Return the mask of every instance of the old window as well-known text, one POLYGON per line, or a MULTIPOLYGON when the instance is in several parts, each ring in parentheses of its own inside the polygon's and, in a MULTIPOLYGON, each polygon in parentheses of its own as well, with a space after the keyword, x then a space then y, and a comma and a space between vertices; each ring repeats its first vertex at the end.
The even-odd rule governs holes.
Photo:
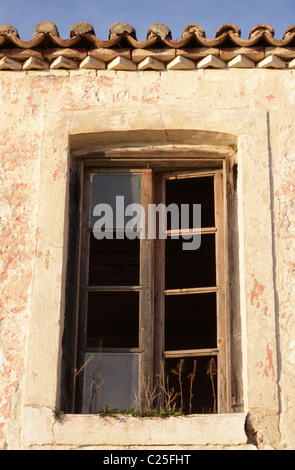
POLYGON ((76 183, 71 198, 76 204, 71 220, 69 250, 71 262, 68 284, 68 311, 65 328, 66 332, 64 345, 65 357, 64 387, 68 412, 92 413, 99 410, 107 404, 118 409, 174 406, 186 413, 203 413, 226 412, 230 409, 228 397, 231 393, 229 349, 229 307, 226 294, 228 285, 224 203, 225 193, 224 164, 213 161, 207 168, 201 165, 186 169, 152 165, 145 161, 145 167, 105 167, 91 163, 80 165, 76 183))

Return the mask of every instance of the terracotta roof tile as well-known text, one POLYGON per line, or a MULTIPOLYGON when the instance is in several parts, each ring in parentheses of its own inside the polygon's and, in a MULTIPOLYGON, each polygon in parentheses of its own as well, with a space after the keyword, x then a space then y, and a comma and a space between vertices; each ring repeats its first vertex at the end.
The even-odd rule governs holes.
POLYGON ((148 27, 146 40, 141 41, 137 40, 135 28, 123 22, 114 23, 110 28, 108 38, 102 39, 96 36, 93 26, 87 22, 75 23, 70 29, 69 39, 60 38, 57 26, 48 20, 37 25, 31 40, 23 41, 19 36, 17 29, 8 24, 0 25, 0 70, 27 70, 53 68, 62 68, 69 69, 83 68, 121 70, 173 70, 177 69, 189 70, 206 66, 216 68, 235 67, 256 68, 283 68, 294 67, 295 47, 295 25, 288 27, 281 39, 275 38, 275 32, 271 26, 263 24, 256 25, 250 30, 248 39, 242 39, 240 28, 232 24, 225 24, 219 27, 214 38, 207 38, 204 29, 197 24, 190 24, 184 28, 182 36, 179 40, 173 40, 171 31, 168 26, 156 23, 148 27))

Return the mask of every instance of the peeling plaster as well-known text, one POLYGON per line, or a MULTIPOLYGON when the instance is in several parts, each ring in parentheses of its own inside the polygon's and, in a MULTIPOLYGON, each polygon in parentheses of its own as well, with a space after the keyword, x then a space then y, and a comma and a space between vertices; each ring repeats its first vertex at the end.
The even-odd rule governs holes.
POLYGON ((239 246, 243 359, 244 399, 246 410, 261 406, 265 411, 256 414, 255 429, 263 431, 263 445, 295 447, 294 429, 295 337, 294 308, 295 265, 294 232, 295 199, 294 71, 233 70, 194 70, 190 72, 152 73, 133 73, 105 71, 70 73, 66 71, 21 73, 13 74, 0 72, 1 135, 0 140, 1 224, 0 371, 0 441, 3 448, 21 436, 12 437, 21 426, 23 402, 44 407, 55 405, 59 366, 60 326, 62 319, 63 258, 66 184, 68 180, 68 145, 70 132, 90 134, 97 132, 169 129, 187 129, 218 132, 236 136, 238 143, 238 198, 239 246), (270 230, 269 169, 266 118, 266 111, 272 112, 272 135, 274 233, 270 230), (279 418, 281 435, 269 425, 272 411, 277 421, 276 368, 281 368, 279 388, 285 399, 284 409, 279 418), (275 238, 275 274, 279 309, 275 313, 271 238, 273 234, 275 238), (281 363, 276 364, 275 335, 279 335, 281 363), (15 395, 20 403, 20 413, 12 413, 15 395), (280 328, 275 330, 276 313, 280 328))

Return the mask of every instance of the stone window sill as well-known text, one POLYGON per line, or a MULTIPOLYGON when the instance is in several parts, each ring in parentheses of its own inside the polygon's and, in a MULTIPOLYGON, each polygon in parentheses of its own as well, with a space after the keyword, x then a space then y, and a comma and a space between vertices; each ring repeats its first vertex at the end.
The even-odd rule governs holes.
POLYGON ((176 448, 180 449, 185 448, 195 449, 200 448, 232 448, 248 449, 256 447, 247 444, 247 436, 245 432, 246 413, 205 415, 194 415, 183 417, 157 418, 141 418, 129 416, 108 417, 102 417, 98 415, 63 415, 59 421, 54 420, 52 410, 45 408, 27 407, 25 411, 23 431, 23 444, 25 448, 34 448, 39 447, 69 449, 74 448, 111 449, 147 449, 151 447, 155 449, 176 448))

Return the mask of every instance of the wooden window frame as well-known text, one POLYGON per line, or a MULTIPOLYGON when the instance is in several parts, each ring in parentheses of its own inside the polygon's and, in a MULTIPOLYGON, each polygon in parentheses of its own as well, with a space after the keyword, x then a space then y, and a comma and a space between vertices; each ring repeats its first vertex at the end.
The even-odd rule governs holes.
MULTIPOLYGON (((157 203, 163 199, 163 185, 166 178, 183 175, 196 175, 196 169, 199 174, 214 174, 214 192, 219 201, 215 208, 216 221, 219 229, 211 228, 216 233, 217 279, 218 352, 219 356, 218 385, 218 413, 243 411, 243 396, 241 364, 240 320, 238 287, 237 238, 237 206, 236 183, 237 175, 236 166, 231 155, 222 155, 218 152, 205 155, 185 149, 181 149, 176 152, 172 150, 163 153, 149 150, 138 153, 132 151, 116 152, 106 152, 75 158, 72 162, 72 184, 70 188, 70 199, 76 200, 76 208, 73 212, 76 221, 69 224, 79 235, 69 237, 69 248, 76 254, 68 264, 67 290, 76 289, 77 297, 68 301, 67 310, 72 312, 66 315, 65 326, 67 330, 75 331, 75 335, 64 334, 64 343, 62 392, 64 409, 71 414, 75 411, 75 398, 74 394, 77 369, 78 339, 77 332, 86 328, 78 313, 84 302, 78 287, 85 277, 86 264, 83 260, 85 247, 85 220, 77 227, 77 216, 86 213, 87 200, 81 200, 77 211, 77 197, 88 190, 85 175, 94 167, 105 168, 112 172, 131 168, 145 175, 142 179, 144 200, 144 204, 157 203), (154 189, 152 178, 153 169, 158 172, 154 179, 154 189), (165 179, 159 177, 161 171, 165 172, 165 179), (70 379, 70 392, 67 384, 70 379)), ((149 344, 145 344, 142 337, 141 346, 148 352, 144 356, 143 370, 145 371, 147 383, 151 384, 159 371, 155 364, 159 364, 163 356, 163 329, 159 326, 154 329, 154 324, 163 325, 163 306, 164 296, 169 294, 163 287, 163 277, 154 284, 154 273, 163 271, 163 240, 155 240, 155 244, 147 240, 141 242, 140 257, 147 262, 141 264, 150 268, 141 270, 141 290, 150 294, 141 296, 141 321, 140 328, 147 332, 144 338, 150 338, 149 344), (154 350, 152 344, 157 345, 154 350)), ((212 350, 187 351, 187 355, 205 355, 216 354, 216 349, 212 350)), ((166 357, 177 357, 178 352, 170 351, 166 357)), ((139 396, 143 397, 145 392, 142 388, 139 396)))
MULTIPOLYGON (((223 180, 222 169, 212 171, 210 169, 206 171, 202 170, 184 171, 170 171, 162 175, 158 174, 155 178, 155 203, 158 204, 165 201, 165 184, 169 179, 212 177, 214 178, 214 203, 215 223, 215 227, 207 227, 188 231, 189 233, 214 234, 216 242, 216 286, 191 288, 169 289, 165 289, 164 281, 165 263, 165 240, 156 238, 155 247, 155 271, 154 275, 155 285, 155 299, 154 322, 157 327, 155 330, 154 352, 155 350, 154 373, 154 384, 157 376, 161 374, 159 366, 165 359, 172 358, 198 357, 205 356, 218 356, 218 413, 228 412, 227 373, 226 367, 227 361, 227 349, 226 300, 225 251, 224 230, 224 209, 223 180), (217 297, 217 344, 215 348, 181 350, 169 351, 165 351, 164 343, 165 313, 165 297, 168 295, 182 295, 189 294, 196 295, 210 292, 215 292, 217 297)), ((171 231, 166 231, 168 236, 172 234, 171 231)))
MULTIPOLYGON (((85 167, 83 182, 84 186, 83 191, 80 257, 79 307, 77 311, 76 346, 76 350, 75 354, 76 360, 74 368, 76 371, 84 362, 84 353, 87 351, 98 351, 98 349, 92 348, 87 348, 85 343, 87 326, 86 321, 87 299, 86 301, 87 292, 91 291, 110 292, 122 292, 139 291, 139 344, 138 348, 123 348, 122 352, 141 353, 140 367, 144 374, 147 383, 152 384, 153 356, 153 327, 149 313, 153 310, 153 271, 151 261, 153 257, 153 245, 152 241, 146 238, 140 240, 140 277, 138 286, 88 286, 87 280, 89 255, 89 241, 90 233, 88 227, 90 181, 91 174, 98 172, 102 174, 107 173, 116 173, 120 174, 137 173, 141 174, 142 190, 142 204, 147 214, 147 207, 152 201, 152 170, 148 169, 144 169, 114 168, 110 169, 102 168, 85 167)), ((79 393, 75 399, 76 391, 82 389, 74 384, 74 400, 77 409, 82 401, 82 397, 79 393)), ((140 386, 142 382, 139 382, 139 398, 141 403, 143 401, 145 390, 140 386)), ((103 348, 100 352, 114 352, 112 348, 103 348)), ((145 234, 148 234, 147 220, 145 220, 145 234)), ((119 351, 117 347, 113 349, 119 351)), ((83 381, 83 375, 81 377, 83 381)))

